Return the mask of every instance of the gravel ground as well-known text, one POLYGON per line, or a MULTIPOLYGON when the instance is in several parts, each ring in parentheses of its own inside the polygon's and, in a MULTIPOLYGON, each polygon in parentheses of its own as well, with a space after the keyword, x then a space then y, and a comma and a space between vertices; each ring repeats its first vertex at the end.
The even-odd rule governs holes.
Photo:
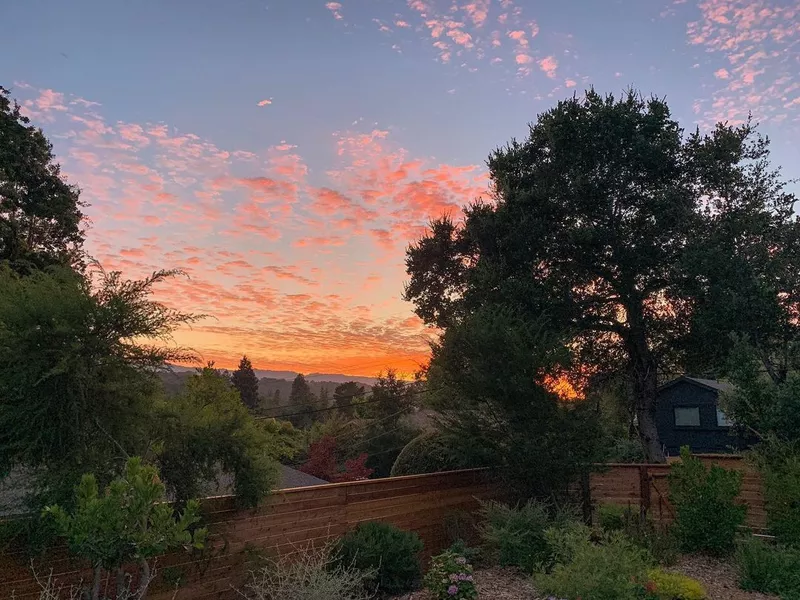
POLYGON ((701 556, 684 556, 672 567, 665 570, 681 573, 698 580, 703 584, 707 591, 709 600, 778 600, 777 596, 753 592, 748 592, 738 589, 736 571, 733 565, 728 562, 701 556))
MULTIPOLYGON (((745 591, 738 589, 735 569, 730 563, 701 556, 687 556, 681 558, 676 565, 665 570, 681 573, 696 579, 702 583, 708 592, 708 600, 779 600, 777 596, 745 591)), ((475 575, 480 597, 487 600, 543 600, 543 596, 537 594, 529 579, 512 569, 492 568, 476 570, 475 575)), ((418 591, 408 594, 397 596, 395 600, 433 600, 426 591, 418 591)))

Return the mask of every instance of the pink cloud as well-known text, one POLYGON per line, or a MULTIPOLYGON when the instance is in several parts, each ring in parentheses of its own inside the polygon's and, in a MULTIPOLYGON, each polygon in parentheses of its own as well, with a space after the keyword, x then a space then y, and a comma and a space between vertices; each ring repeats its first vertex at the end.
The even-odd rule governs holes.
POLYGON ((728 79, 729 77, 729 73, 726 68, 721 68, 714 72, 715 76, 720 79, 728 79))
POLYGON ((525 54, 518 54, 515 56, 515 60, 518 65, 524 65, 533 62, 533 58, 529 55, 525 54))
POLYGON ((570 79, 566 79, 565 82, 565 86, 568 88, 572 88, 576 86, 577 84, 578 83, 574 80, 570 79))
POLYGON ((324 6, 331 11, 335 19, 342 20, 343 18, 340 12, 341 8, 342 8, 342 4, 338 2, 329 2, 324 6))
POLYGON ((268 99, 264 99, 258 102, 257 106, 261 107, 271 105, 272 103, 272 99, 270 98, 268 99))
POLYGON ((546 73, 547 76, 551 78, 555 78, 558 65, 558 61, 552 56, 549 56, 537 62, 541 70, 546 73))

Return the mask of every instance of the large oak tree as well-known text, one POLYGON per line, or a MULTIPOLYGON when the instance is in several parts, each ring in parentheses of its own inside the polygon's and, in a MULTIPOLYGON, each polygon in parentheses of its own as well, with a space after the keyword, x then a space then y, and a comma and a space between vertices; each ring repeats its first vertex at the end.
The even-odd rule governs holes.
POLYGON ((447 215, 433 222, 429 233, 408 249, 406 298, 414 303, 420 318, 447 331, 485 306, 507 307, 536 321, 544 315, 555 332, 569 332, 568 348, 589 371, 622 372, 626 378, 641 440, 650 460, 664 459, 654 420, 659 373, 698 369, 714 373, 724 361, 733 334, 745 336, 760 347, 770 367, 795 332, 791 315, 797 306, 797 225, 792 215, 793 196, 785 192, 785 184, 769 164, 768 142, 757 135, 749 123, 739 126, 720 125, 708 135, 697 132, 687 135, 671 116, 666 101, 629 92, 619 99, 590 91, 583 97, 573 97, 540 115, 524 142, 513 141, 492 153, 488 160, 492 198, 471 203, 458 223, 447 215))

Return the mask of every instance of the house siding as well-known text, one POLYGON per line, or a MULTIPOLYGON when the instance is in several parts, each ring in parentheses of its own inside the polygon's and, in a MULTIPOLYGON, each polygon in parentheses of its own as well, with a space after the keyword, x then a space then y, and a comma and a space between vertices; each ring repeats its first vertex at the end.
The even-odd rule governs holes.
POLYGON ((718 392, 699 384, 688 381, 679 381, 659 389, 656 416, 656 422, 661 442, 669 456, 678 455, 681 446, 688 445, 693 453, 724 453, 738 450, 743 447, 743 442, 731 433, 731 428, 717 426, 718 392), (675 427, 674 411, 675 407, 699 407, 700 427, 675 427))

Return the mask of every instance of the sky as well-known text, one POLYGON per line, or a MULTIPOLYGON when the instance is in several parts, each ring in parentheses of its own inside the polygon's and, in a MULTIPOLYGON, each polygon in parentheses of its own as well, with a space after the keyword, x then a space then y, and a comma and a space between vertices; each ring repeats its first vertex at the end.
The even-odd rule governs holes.
POLYGON ((451 213, 487 192, 486 158, 493 149, 527 133, 527 125, 558 101, 590 88, 618 94, 630 86, 667 99, 675 117, 689 130, 707 130, 719 120, 740 124, 750 112, 773 143, 773 159, 787 178, 800 177, 800 0, 342 0, 338 3, 315 0, 31 0, 0 3, 6 51, 0 54, 0 80, 53 142, 58 161, 87 204, 87 250, 106 268, 136 279, 161 268, 182 269, 188 274, 159 287, 156 298, 173 307, 210 316, 175 335, 175 343, 193 348, 206 360, 230 368, 246 353, 257 368, 371 376, 390 367, 409 374, 425 362, 434 332, 426 329, 403 298, 405 247, 423 234, 429 219, 451 213))

